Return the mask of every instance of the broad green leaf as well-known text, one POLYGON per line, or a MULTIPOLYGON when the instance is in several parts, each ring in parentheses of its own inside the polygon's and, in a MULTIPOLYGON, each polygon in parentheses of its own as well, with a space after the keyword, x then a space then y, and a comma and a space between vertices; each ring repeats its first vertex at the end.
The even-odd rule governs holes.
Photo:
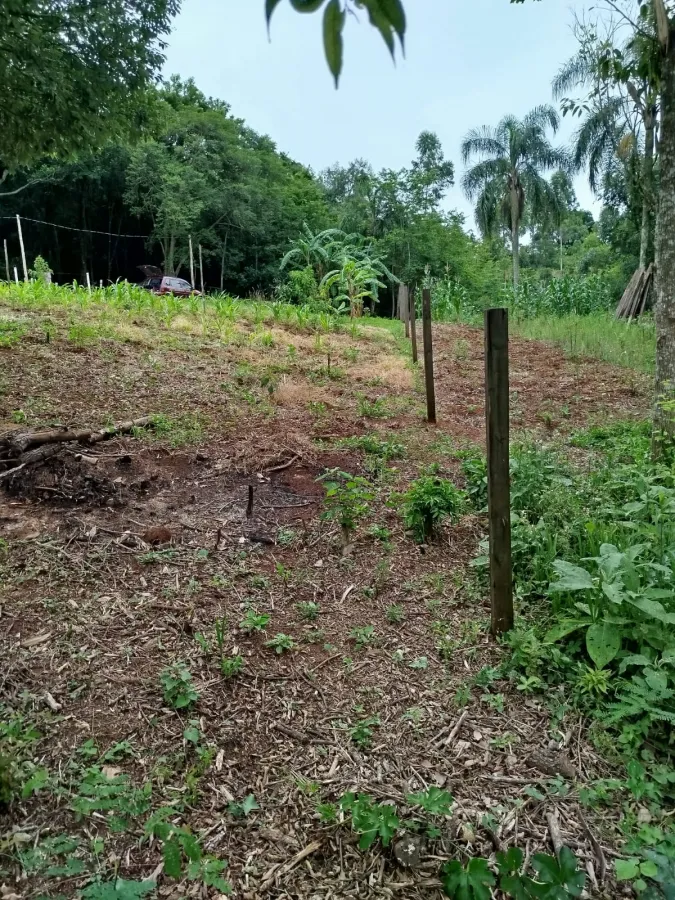
POLYGON ((575 620, 569 619, 562 621, 549 630, 544 637, 544 643, 547 644, 555 643, 575 631, 589 624, 584 620, 575 620))
POLYGON ((549 591, 571 591, 592 589, 594 587, 592 577, 588 571, 580 567, 562 560, 554 560, 553 567, 560 577, 558 581, 549 585, 549 591))
POLYGON ((181 848, 176 838, 173 836, 164 842, 163 847, 164 875, 176 879, 180 879, 182 870, 182 865, 181 848))
POLYGON ((586 647, 589 655, 598 669, 602 669, 615 658, 621 647, 621 633, 617 626, 604 622, 603 623, 591 625, 586 634, 586 647))
POLYGON ((635 858, 628 859, 615 860, 615 872, 617 880, 620 881, 632 880, 639 875, 639 859, 635 858))
POLYGON ((330 70, 334 77, 336 87, 338 86, 343 60, 343 32, 346 14, 341 8, 339 0, 330 0, 325 11, 323 25, 323 36, 326 59, 330 70))
POLYGON ((621 661, 619 668, 619 673, 623 674, 629 666, 636 665, 645 667, 646 666, 651 666, 652 662, 649 658, 640 654, 635 655, 631 655, 624 657, 621 661))
POLYGON ((658 867, 654 861, 650 860, 645 861, 641 862, 639 866, 640 874, 645 877, 654 878, 658 875, 658 867))
POLYGON ((675 624, 675 613, 668 613, 660 602, 642 597, 636 599, 626 596, 626 601, 639 609, 648 616, 666 624, 675 624))
POLYGON ((602 588, 603 592, 611 602, 617 605, 621 605, 625 597, 625 592, 622 585, 619 583, 603 581, 602 588))

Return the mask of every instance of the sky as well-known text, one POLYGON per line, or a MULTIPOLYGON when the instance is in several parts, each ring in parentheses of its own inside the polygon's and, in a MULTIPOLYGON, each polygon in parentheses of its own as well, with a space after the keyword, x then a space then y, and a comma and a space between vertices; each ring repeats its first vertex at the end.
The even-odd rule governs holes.
MULTIPOLYGON (((455 163, 455 186, 449 191, 445 206, 465 213, 468 227, 473 227, 472 205, 461 191, 460 142, 467 131, 476 125, 495 124, 508 112, 520 117, 536 105, 551 102, 550 82, 563 62, 575 52, 576 44, 572 31, 574 15, 584 16, 584 0, 550 0, 513 4, 506 0, 405 0, 408 22, 405 59, 398 57, 395 66, 378 33, 367 23, 364 11, 346 23, 344 71, 337 91, 323 57, 320 14, 299 15, 285 1, 276 8, 268 41, 263 0, 184 0, 166 51, 165 73, 193 79, 204 93, 229 102, 233 114, 261 133, 268 134, 282 151, 317 172, 337 162, 346 164, 359 156, 370 161, 375 169, 407 167, 415 155, 414 144, 421 130, 437 132, 447 157, 455 163)), ((583 175, 574 181, 581 206, 599 212, 583 175)), ((575 124, 564 118, 556 141, 569 141, 575 124)))

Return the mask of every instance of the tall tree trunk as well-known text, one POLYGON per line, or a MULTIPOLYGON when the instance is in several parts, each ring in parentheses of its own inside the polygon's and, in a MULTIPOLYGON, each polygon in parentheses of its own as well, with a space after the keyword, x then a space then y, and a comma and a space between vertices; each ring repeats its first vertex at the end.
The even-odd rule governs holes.
POLYGON ((165 255, 164 274, 168 276, 175 276, 174 262, 176 239, 175 234, 171 233, 167 246, 167 250, 165 255))
POLYGON ((511 190, 511 229, 514 290, 517 290, 519 283, 519 202, 517 190, 513 187, 511 190))
POLYGON ((645 150, 642 171, 643 196, 639 268, 646 268, 648 264, 651 246, 652 221, 653 217, 653 172, 655 128, 655 112, 653 106, 648 105, 644 115, 645 137, 645 150))
POLYGON ((675 398, 675 35, 670 27, 670 43, 664 53, 661 87, 662 120, 659 147, 660 171, 659 197, 656 232, 655 324, 656 328, 656 371, 654 429, 654 449, 656 454, 672 449, 675 442, 675 410, 672 405, 675 398))
POLYGON ((560 251, 560 271, 562 275, 563 269, 563 245, 562 230, 560 225, 559 237, 560 251))

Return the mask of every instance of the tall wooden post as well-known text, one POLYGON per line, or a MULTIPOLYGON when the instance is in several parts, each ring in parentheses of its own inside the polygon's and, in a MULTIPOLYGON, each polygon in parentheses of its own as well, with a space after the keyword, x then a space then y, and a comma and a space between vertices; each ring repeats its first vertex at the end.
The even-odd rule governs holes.
POLYGON ((433 362, 431 306, 431 294, 429 289, 423 289, 422 313, 423 319, 423 339, 426 395, 427 405, 427 421, 431 424, 436 424, 436 410, 433 362))
POLYGON ((28 283, 28 272, 25 251, 20 217, 18 213, 16 216, 18 229, 18 233, 20 244, 21 254, 23 267, 24 277, 24 281, 28 283))
POLYGON ((7 281, 8 283, 11 282, 11 277, 9 264, 8 249, 7 241, 5 238, 4 243, 4 252, 6 269, 7 281))
POLYGON ((190 268, 191 286, 194 290, 195 286, 194 267, 194 262, 192 240, 190 235, 189 238, 189 250, 190 268))
POLYGON ((200 276, 201 292, 203 297, 205 296, 204 291, 203 265, 202 254, 202 246, 203 245, 199 244, 199 260, 200 276))
POLYGON ((406 338, 410 338, 410 322, 409 299, 409 290, 407 285, 402 285, 403 290, 402 293, 402 312, 406 338))
POLYGON ((412 362, 417 364, 418 358, 416 323, 416 313, 414 288, 409 289, 410 331, 412 350, 412 362))
POLYGON ((510 630, 514 622, 512 576, 510 514, 509 433, 509 372, 508 349, 508 310, 504 308, 494 308, 485 310, 485 358, 486 424, 490 572, 491 616, 492 633, 498 635, 510 630))

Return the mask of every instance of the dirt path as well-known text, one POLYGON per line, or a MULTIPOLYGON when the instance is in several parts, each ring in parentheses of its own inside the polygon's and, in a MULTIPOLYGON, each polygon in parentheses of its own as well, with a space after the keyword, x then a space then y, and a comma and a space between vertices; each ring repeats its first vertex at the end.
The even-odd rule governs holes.
MULTIPOLYGON (((419 548, 403 533, 396 496, 432 459, 457 472, 452 446, 482 435, 482 353, 480 332, 459 326, 436 329, 439 428, 422 425, 420 385, 387 333, 371 329, 359 340, 335 334, 319 346, 313 337, 274 329, 272 346, 257 347, 243 325, 241 346, 208 342, 167 346, 155 332, 142 333, 135 343, 105 341, 75 349, 60 335, 46 345, 36 333, 0 355, 7 386, 0 403, 5 426, 40 426, 52 422, 98 426, 106 420, 159 412, 167 418, 163 432, 101 444, 87 461, 66 454, 25 478, 10 480, 0 499, 0 533, 3 537, 0 701, 24 727, 34 722, 43 737, 25 741, 27 765, 47 769, 49 782, 36 796, 18 801, 0 821, 27 836, 5 853, 3 878, 20 897, 71 895, 98 871, 132 880, 158 875, 158 841, 140 840, 150 810, 169 805, 174 821, 199 833, 203 849, 229 862, 229 879, 240 898, 439 897, 439 860, 465 853, 488 855, 503 844, 547 847, 546 814, 558 807, 565 837, 584 861, 595 862, 593 848, 576 817, 574 797, 545 788, 549 775, 533 766, 531 754, 561 750, 580 780, 605 774, 605 766, 571 721, 561 732, 541 698, 526 698, 492 675, 503 653, 487 635, 488 613, 481 584, 468 564, 482 535, 482 522, 469 515, 429 547, 419 548), (317 804, 337 803, 346 791, 360 791, 407 814, 406 796, 431 786, 448 790, 456 800, 452 817, 438 819, 439 835, 421 843, 421 860, 414 870, 399 866, 390 848, 361 852, 347 827, 321 821, 317 804), (338 446, 339 439, 373 431, 402 446, 375 479, 378 494, 354 545, 344 556, 335 524, 322 520, 323 488, 315 479, 331 466, 373 478, 373 460, 357 449, 338 446), (80 813, 94 765, 107 766, 113 783, 128 775, 130 785, 152 784, 152 798, 137 802, 138 815, 102 806, 80 813), (47 865, 28 865, 24 851, 58 835, 77 836, 84 872, 47 877, 47 865), (176 660, 186 664, 199 699, 187 709, 171 709, 162 698, 161 673, 176 660), (270 616, 263 634, 240 630, 247 611, 270 616), (221 658, 243 657, 243 671, 228 681, 220 673, 221 658), (278 654, 264 644, 279 633, 291 637, 294 649, 278 654), (257 806, 246 814, 236 805, 253 793, 257 806), (118 812, 127 824, 116 832, 109 819, 118 812), (253 513, 247 517, 249 486, 253 486, 253 513), (104 848, 92 853, 92 840, 101 838, 104 848)), ((558 351, 530 342, 512 342, 513 425, 551 435, 597 419, 638 415, 644 407, 646 379, 596 363, 567 361, 558 351)), ((219 890, 160 876, 160 897, 217 896, 219 890)))

